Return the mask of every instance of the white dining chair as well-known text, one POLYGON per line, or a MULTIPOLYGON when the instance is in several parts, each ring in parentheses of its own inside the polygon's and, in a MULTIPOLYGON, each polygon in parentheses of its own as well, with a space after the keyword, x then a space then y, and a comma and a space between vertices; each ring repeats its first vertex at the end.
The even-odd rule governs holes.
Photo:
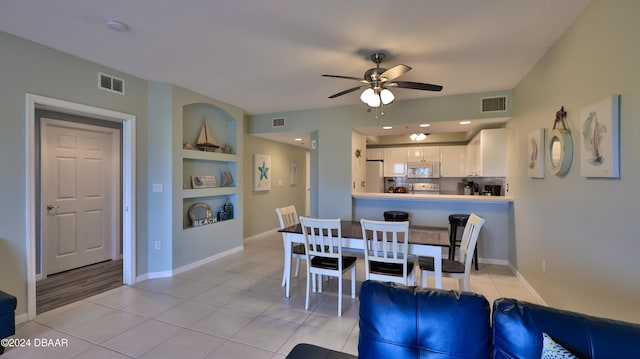
MULTIPOLYGON (((482 217, 472 213, 469 217, 461 239, 459 261, 446 258, 441 259, 442 277, 449 277, 459 279, 459 286, 461 290, 470 291, 470 273, 475 249, 480 231, 485 221, 482 217)), ((418 261, 422 278, 421 285, 426 288, 427 275, 434 275, 434 257, 429 257, 419 256, 418 261)))
MULTIPOLYGON (((276 208, 276 211, 281 229, 298 224, 299 222, 295 206, 292 205, 280 208, 276 208)), ((304 245, 304 244, 298 243, 292 244, 291 253, 291 260, 295 259, 296 261, 295 277, 299 277, 300 265, 301 260, 306 260, 304 245)), ((286 272, 286 263, 283 270, 282 282, 282 286, 285 286, 286 282, 286 276, 291 274, 286 272)), ((286 238, 285 240, 286 233, 282 233, 283 239, 283 244, 286 245, 286 238)), ((286 257, 284 261, 288 261, 286 257)))
MULTIPOLYGON (((304 217, 300 217, 300 221, 305 238, 305 251, 307 258, 307 283, 306 290, 305 309, 309 310, 309 302, 311 287, 311 281, 315 281, 316 276, 330 276, 338 278, 338 316, 342 316, 343 274, 351 269, 351 297, 355 299, 356 285, 356 257, 342 255, 342 240, 340 219, 319 219, 304 217)), ((322 293, 322 280, 320 280, 317 286, 318 293, 322 293)))
POLYGON ((365 267, 365 279, 400 283, 406 285, 414 285, 414 261, 409 261, 408 254, 409 221, 396 222, 380 221, 361 219, 362 234, 365 245, 364 255, 365 267))

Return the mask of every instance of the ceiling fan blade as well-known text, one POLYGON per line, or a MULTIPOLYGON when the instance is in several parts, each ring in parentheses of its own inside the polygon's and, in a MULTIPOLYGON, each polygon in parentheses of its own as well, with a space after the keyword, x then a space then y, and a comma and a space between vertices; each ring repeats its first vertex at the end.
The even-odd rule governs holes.
POLYGON ((399 64, 385 71, 380 75, 380 79, 386 81, 391 81, 401 76, 412 69, 408 66, 403 64, 399 64))
POLYGON ((367 85, 361 85, 363 86, 359 86, 352 88, 348 89, 332 95, 328 97, 328 98, 332 99, 355 91, 363 87, 369 86, 367 85))
POLYGON ((421 90, 434 91, 440 91, 444 88, 439 85, 424 83, 405 81, 395 81, 392 83, 388 83, 384 86, 393 87, 404 88, 421 90))
POLYGON ((353 80, 354 80, 369 84, 367 83, 370 83, 361 78, 353 77, 349 76, 333 75, 324 74, 320 76, 326 77, 337 78, 353 80))

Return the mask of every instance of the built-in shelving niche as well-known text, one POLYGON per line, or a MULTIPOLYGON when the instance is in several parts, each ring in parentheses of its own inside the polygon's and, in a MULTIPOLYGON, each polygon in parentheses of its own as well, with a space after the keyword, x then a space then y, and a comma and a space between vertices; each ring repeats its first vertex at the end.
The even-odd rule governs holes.
POLYGON ((219 210, 228 200, 234 205, 234 219, 238 213, 237 195, 238 191, 237 182, 238 166, 237 145, 238 141, 237 126, 236 120, 225 111, 211 104, 197 103, 183 106, 183 141, 182 160, 183 168, 182 175, 183 223, 183 229, 203 230, 221 225, 233 219, 199 227, 192 227, 191 220, 189 216, 189 208, 194 204, 200 202, 206 203, 211 209, 214 218, 219 210), (213 152, 205 152, 196 148, 196 142, 205 120, 220 148, 213 152), (218 187, 208 188, 192 188, 192 175, 200 175, 215 176, 218 187), (233 179, 232 183, 225 185, 224 174, 226 170, 233 179), (223 153, 222 149, 224 145, 230 145, 231 153, 223 153))

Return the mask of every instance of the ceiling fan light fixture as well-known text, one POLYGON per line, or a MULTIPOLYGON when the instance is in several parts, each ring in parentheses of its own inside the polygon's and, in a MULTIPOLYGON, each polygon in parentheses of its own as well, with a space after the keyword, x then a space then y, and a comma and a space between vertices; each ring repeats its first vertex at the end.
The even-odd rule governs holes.
POLYGON ((395 97, 391 91, 385 88, 380 93, 380 98, 383 104, 386 105, 394 101, 395 97))
POLYGON ((374 95, 369 97, 368 99, 367 106, 375 108, 380 107, 381 103, 381 99, 379 95, 375 94, 374 95))
POLYGON ((376 96, 373 89, 371 88, 366 88, 368 89, 364 90, 360 97, 360 98, 362 102, 367 104, 371 101, 373 97, 377 97, 376 96))

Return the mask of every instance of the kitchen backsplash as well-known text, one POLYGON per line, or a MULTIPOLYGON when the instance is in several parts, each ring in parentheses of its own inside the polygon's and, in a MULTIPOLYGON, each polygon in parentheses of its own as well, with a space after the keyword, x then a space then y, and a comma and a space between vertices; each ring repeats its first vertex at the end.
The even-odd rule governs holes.
POLYGON ((385 178, 385 188, 399 186, 408 187, 408 183, 416 183, 420 182, 433 183, 440 183, 440 194, 455 195, 460 195, 464 194, 464 187, 468 182, 472 182, 477 185, 478 183, 479 193, 482 194, 485 185, 501 185, 501 195, 505 196, 505 178, 501 177, 473 177, 451 178, 423 179, 409 179, 406 177, 392 177, 388 178, 385 178))

